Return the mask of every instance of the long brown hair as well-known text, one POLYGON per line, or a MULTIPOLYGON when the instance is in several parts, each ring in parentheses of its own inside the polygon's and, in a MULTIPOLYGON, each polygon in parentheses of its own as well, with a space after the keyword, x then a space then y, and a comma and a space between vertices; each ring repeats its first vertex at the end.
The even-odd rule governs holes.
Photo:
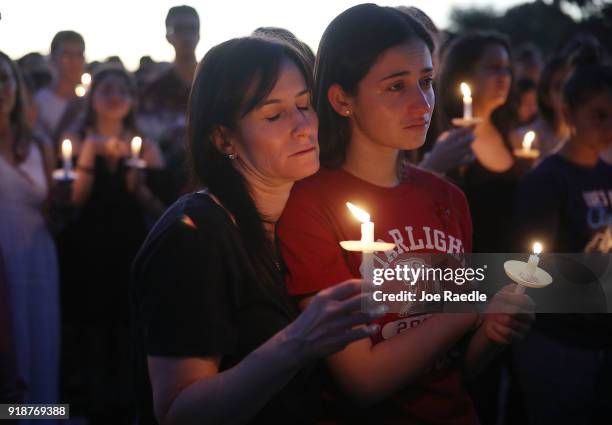
POLYGON ((394 8, 377 6, 373 4, 361 4, 344 11, 331 22, 323 34, 319 47, 315 67, 315 81, 314 104, 319 120, 320 161, 325 167, 338 168, 344 163, 351 138, 350 123, 335 111, 328 100, 327 93, 332 84, 339 84, 346 93, 356 94, 359 82, 363 79, 382 53, 391 48, 410 40, 419 39, 425 43, 432 54, 434 53, 434 43, 430 34, 416 19, 394 8))
POLYGON ((246 37, 227 41, 211 48, 199 64, 189 98, 188 115, 188 141, 193 171, 200 183, 208 188, 234 217, 254 267, 259 276, 273 278, 278 275, 274 261, 274 248, 264 229, 262 216, 257 209, 248 186, 241 173, 237 171, 228 157, 217 149, 213 142, 213 133, 221 128, 235 129, 238 121, 261 103, 271 91, 279 78, 282 62, 288 59, 298 67, 309 89, 312 85, 311 69, 301 53, 288 44, 258 37, 246 37))
POLYGON ((11 152, 16 162, 21 163, 26 159, 30 147, 32 132, 27 123, 25 111, 25 102, 24 98, 26 88, 22 77, 14 62, 4 52, 0 51, 0 60, 8 63, 12 76, 16 83, 15 103, 9 117, 9 121, 13 138, 13 142, 11 148, 11 152))
MULTIPOLYGON (((438 129, 440 133, 451 127, 451 118, 462 116, 462 101, 458 91, 461 82, 465 81, 473 86, 472 80, 476 64, 487 47, 493 45, 498 45, 504 48, 511 58, 511 49, 507 38, 498 32, 490 31, 475 31, 460 36, 450 41, 448 45, 444 50, 439 77, 437 82, 438 108, 438 129)), ((491 117, 491 121, 501 135, 505 143, 509 144, 508 135, 511 129, 507 103, 495 109, 491 117)), ((514 77, 510 68, 511 78, 514 77)))

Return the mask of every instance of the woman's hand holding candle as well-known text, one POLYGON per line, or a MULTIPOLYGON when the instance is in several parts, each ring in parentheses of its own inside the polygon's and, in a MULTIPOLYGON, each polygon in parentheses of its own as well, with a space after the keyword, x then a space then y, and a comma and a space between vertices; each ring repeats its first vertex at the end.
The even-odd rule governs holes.
POLYGON ((493 297, 484 315, 482 327, 484 327, 487 337, 491 340, 499 344, 510 344, 516 341, 523 339, 530 329, 532 324, 535 320, 535 304, 531 298, 525 294, 521 293, 516 293, 514 284, 507 285, 493 297))
POLYGON ((342 349, 352 342, 376 334, 379 330, 379 325, 374 324, 366 325, 386 313, 386 306, 379 306, 377 310, 370 312, 362 312, 361 307, 363 301, 369 294, 361 292, 361 280, 352 279, 330 288, 321 291, 314 296, 302 313, 296 320, 283 331, 289 341, 297 342, 294 355, 302 357, 303 362, 326 356, 342 349))

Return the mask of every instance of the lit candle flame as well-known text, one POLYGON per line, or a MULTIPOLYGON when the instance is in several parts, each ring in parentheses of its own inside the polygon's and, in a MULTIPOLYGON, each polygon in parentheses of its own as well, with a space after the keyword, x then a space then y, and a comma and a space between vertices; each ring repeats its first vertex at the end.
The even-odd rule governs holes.
POLYGON ((533 246, 533 253, 537 255, 541 253, 543 249, 542 244, 539 242, 535 242, 533 246))
POLYGON ((78 84, 75 89, 75 93, 78 97, 82 97, 86 95, 87 90, 85 86, 81 84, 78 84))
POLYGON ((525 135, 523 140, 522 143, 523 150, 529 151, 531 148, 532 144, 535 139, 535 132, 533 131, 528 131, 525 135))
POLYGON ((131 142, 131 146, 132 156, 136 158, 137 157, 139 157, 141 148, 142 146, 142 140, 139 136, 135 136, 132 140, 131 142))
POLYGON ((64 159, 68 159, 72 157, 72 145, 70 140, 69 139, 65 139, 62 143, 61 148, 62 152, 62 156, 64 159))
POLYGON ((370 222, 370 215, 365 211, 359 208, 353 204, 349 202, 345 203, 351 212, 360 222, 365 223, 370 222))
POLYGON ((90 85, 92 77, 91 76, 89 73, 83 73, 81 79, 81 83, 86 86, 90 85))
POLYGON ((468 84, 464 82, 463 81, 460 85, 460 88, 464 98, 467 98, 471 97, 471 90, 468 84))

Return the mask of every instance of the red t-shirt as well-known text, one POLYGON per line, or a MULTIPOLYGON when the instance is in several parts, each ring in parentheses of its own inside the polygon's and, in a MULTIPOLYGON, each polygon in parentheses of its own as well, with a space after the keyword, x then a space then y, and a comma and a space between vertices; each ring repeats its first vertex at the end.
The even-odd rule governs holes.
MULTIPOLYGON (((472 228, 468 204, 463 193, 456 187, 445 180, 425 171, 409 166, 405 178, 400 185, 392 188, 379 187, 358 178, 343 170, 321 169, 317 174, 296 184, 277 227, 277 235, 283 257, 288 269, 286 282, 289 293, 296 296, 314 293, 348 279, 360 277, 361 253, 344 251, 338 243, 343 240, 359 240, 361 233, 360 225, 347 208, 346 201, 351 202, 368 211, 375 226, 375 239, 396 243, 396 249, 389 253, 375 253, 374 268, 394 267, 393 260, 406 252, 459 254, 471 251, 472 228)), ((461 351, 455 348, 436 363, 435 367, 415 383, 397 392, 383 402, 359 414, 381 424, 442 424, 463 425, 479 423, 473 404, 462 384, 460 363, 461 351)), ((429 317, 430 313, 405 316, 392 312, 377 320, 382 330, 372 338, 374 344, 391 337, 406 329, 417 326, 429 317)))

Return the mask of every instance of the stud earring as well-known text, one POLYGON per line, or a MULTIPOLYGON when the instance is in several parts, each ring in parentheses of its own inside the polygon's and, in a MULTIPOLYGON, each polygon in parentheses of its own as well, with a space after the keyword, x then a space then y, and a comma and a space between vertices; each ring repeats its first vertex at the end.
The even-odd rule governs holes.
POLYGON ((351 111, 350 110, 346 110, 345 112, 345 116, 346 114, 347 116, 351 114, 351 111))
POLYGON ((237 156, 236 153, 231 153, 233 154, 229 154, 228 157, 231 161, 232 160, 236 159, 237 156))

